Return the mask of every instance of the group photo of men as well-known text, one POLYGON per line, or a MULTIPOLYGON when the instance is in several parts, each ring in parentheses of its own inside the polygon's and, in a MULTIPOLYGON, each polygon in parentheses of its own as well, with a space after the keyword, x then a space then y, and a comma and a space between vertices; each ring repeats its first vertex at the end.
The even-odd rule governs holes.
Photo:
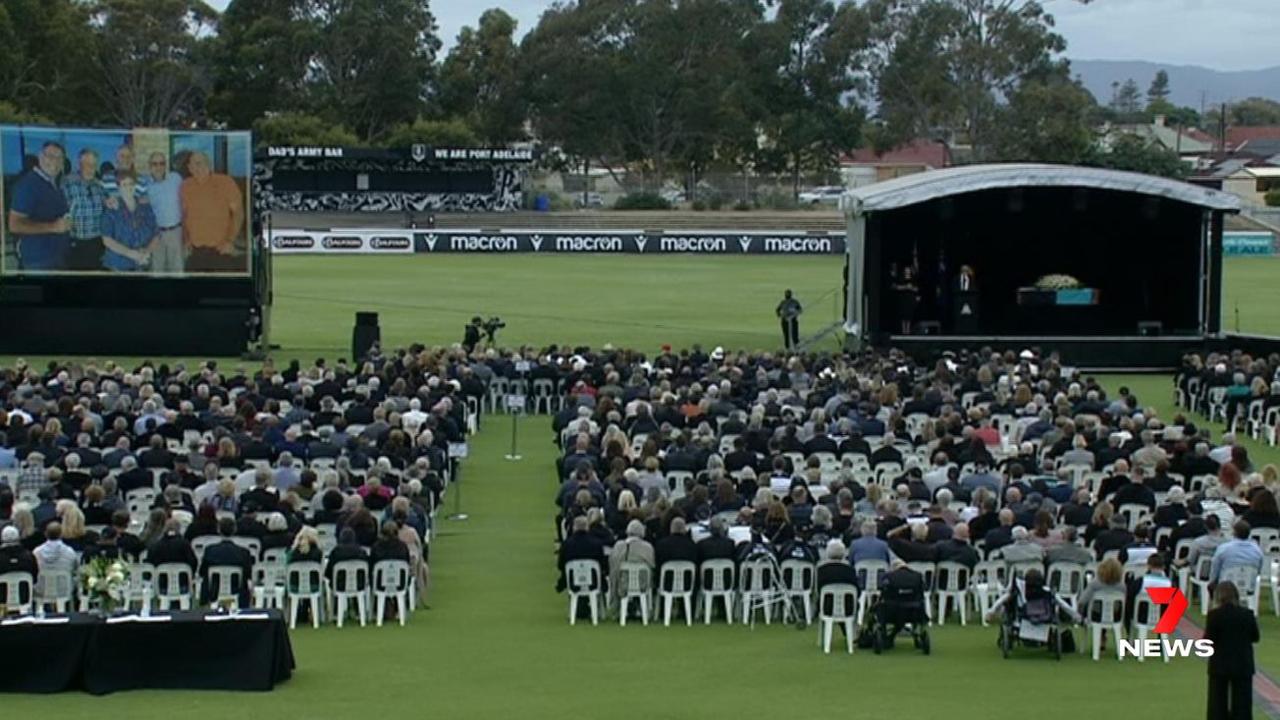
POLYGON ((95 272, 173 275, 192 273, 243 273, 249 270, 247 195, 248 142, 240 148, 220 137, 133 134, 126 131, 76 131, 51 133, 21 128, 0 128, 1 161, 4 167, 5 267, 6 272, 95 272), (228 172, 237 151, 242 154, 239 173, 228 172))

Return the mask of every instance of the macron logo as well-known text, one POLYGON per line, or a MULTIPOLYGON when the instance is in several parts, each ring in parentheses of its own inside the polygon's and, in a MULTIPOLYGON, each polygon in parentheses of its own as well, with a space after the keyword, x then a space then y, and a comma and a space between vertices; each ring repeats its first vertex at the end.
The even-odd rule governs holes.
POLYGON ((1207 639, 1191 640, 1173 640, 1167 636, 1175 631, 1190 603, 1177 587, 1153 587, 1145 589, 1152 602, 1166 606, 1153 630, 1158 635, 1166 635, 1165 639, 1119 640, 1120 656, 1149 657, 1193 657, 1208 658, 1214 654, 1213 642, 1207 639))

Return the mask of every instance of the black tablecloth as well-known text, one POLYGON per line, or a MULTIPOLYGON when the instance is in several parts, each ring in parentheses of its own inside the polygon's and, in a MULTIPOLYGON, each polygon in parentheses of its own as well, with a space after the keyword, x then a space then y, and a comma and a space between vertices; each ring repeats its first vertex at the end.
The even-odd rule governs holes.
POLYGON ((80 688, 96 695, 141 688, 170 689, 269 690, 292 675, 294 660, 284 619, 279 611, 252 611, 268 613, 268 619, 229 619, 210 621, 203 612, 166 612, 171 622, 109 622, 91 615, 73 614, 67 623, 0 626, 0 690, 12 692, 56 692, 80 688))

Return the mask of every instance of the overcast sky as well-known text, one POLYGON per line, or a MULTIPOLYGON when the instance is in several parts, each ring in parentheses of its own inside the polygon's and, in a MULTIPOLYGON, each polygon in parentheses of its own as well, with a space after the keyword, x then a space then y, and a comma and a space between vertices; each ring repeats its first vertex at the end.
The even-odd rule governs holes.
MULTIPOLYGON (((1068 57, 1084 59, 1145 60, 1162 63, 1200 65, 1221 70, 1259 69, 1280 63, 1275 51, 1280 33, 1280 0, 1096 0, 1085 6, 1074 0, 1042 0, 1057 20, 1058 29, 1068 41, 1068 57)), ((433 0, 431 5, 439 24, 441 37, 447 49, 464 25, 474 24, 485 7, 499 6, 518 19, 521 34, 536 24, 540 12, 552 3, 548 0, 433 0)), ((214 6, 224 8, 229 0, 210 0, 214 6)))

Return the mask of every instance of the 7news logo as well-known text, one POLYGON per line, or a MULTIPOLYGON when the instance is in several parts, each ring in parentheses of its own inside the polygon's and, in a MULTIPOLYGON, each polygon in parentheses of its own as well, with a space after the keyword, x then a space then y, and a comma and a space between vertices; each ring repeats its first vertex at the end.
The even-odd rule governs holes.
POLYGON ((1150 587, 1145 590, 1153 603, 1167 606, 1152 631, 1164 638, 1151 638, 1143 640, 1119 640, 1120 657, 1131 656, 1140 658, 1149 657, 1193 657, 1208 658, 1214 654, 1213 642, 1207 639, 1189 640, 1178 640, 1170 639, 1170 635, 1175 631, 1189 604, 1182 592, 1177 587, 1150 587))

